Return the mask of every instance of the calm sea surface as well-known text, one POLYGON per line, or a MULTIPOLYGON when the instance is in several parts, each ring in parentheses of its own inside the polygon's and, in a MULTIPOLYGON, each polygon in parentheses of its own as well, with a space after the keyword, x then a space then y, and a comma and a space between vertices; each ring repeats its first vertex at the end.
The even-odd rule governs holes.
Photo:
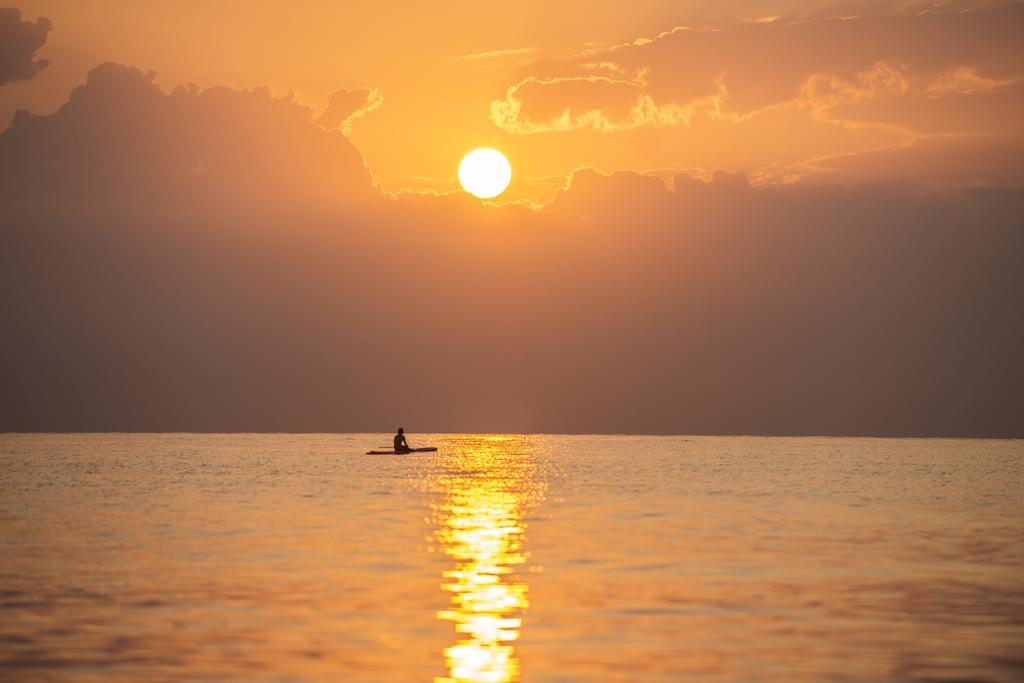
POLYGON ((412 445, 437 445, 439 453, 370 457, 363 452, 388 443, 391 435, 0 435, 0 680, 9 681, 723 681, 1024 681, 1024 441, 742 438, 412 435, 412 445))

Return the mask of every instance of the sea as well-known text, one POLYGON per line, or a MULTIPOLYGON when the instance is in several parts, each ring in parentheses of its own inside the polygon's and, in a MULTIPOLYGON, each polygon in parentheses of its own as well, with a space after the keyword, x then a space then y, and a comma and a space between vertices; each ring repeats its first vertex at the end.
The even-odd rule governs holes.
POLYGON ((366 451, 390 444, 391 434, 112 434, 0 435, 0 681, 533 682, 543 683, 651 681, 968 682, 1024 681, 1024 440, 409 434, 411 446, 437 446, 437 453, 367 456, 366 451))

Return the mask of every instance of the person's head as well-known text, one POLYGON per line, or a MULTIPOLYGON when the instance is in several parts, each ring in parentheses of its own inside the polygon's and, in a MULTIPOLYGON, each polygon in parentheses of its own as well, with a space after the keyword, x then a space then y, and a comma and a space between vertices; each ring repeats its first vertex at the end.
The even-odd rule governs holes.
POLYGON ((399 429, 398 427, 397 433, 401 435, 402 434, 404 434, 404 429, 400 427, 399 429))

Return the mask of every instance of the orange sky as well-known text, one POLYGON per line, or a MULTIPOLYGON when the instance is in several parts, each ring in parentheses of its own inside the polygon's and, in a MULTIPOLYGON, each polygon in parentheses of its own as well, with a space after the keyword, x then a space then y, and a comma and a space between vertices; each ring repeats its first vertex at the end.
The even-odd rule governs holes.
POLYGON ((516 174, 506 198, 546 199, 575 167, 592 166, 608 171, 683 170, 707 175, 717 169, 743 171, 756 181, 784 182, 836 167, 857 181, 876 172, 935 183, 1006 182, 1005 164, 987 164, 970 151, 953 165, 969 169, 935 174, 932 161, 864 162, 860 154, 1001 136, 1013 145, 1019 140, 1024 52, 1018 46, 1024 12, 1003 3, 943 3, 937 13, 922 13, 920 3, 767 1, 734 3, 651 1, 620 3, 526 1, 514 5, 458 1, 432 4, 385 1, 371 3, 165 2, 27 0, 18 4, 26 20, 47 16, 54 26, 39 55, 52 63, 33 79, 0 87, 0 119, 7 121, 17 107, 44 114, 55 110, 98 62, 112 61, 154 71, 164 90, 189 82, 245 88, 268 86, 279 96, 293 90, 299 101, 321 111, 329 94, 340 88, 375 87, 382 100, 375 110, 352 122, 350 135, 378 183, 386 190, 455 189, 455 167, 464 151, 482 145, 498 147, 510 157, 516 174))
POLYGON ((521 3, 511 7, 374 2, 359 10, 337 3, 26 2, 0 16, 0 161, 0 385, 0 430, 380 431, 402 423, 411 431, 1022 436, 1019 389, 1024 383, 1024 226, 1024 2, 932 5, 866 1, 833 3, 734 3, 521 3), (482 144, 505 151, 515 172, 509 191, 489 203, 457 190, 456 170, 463 153, 482 144))

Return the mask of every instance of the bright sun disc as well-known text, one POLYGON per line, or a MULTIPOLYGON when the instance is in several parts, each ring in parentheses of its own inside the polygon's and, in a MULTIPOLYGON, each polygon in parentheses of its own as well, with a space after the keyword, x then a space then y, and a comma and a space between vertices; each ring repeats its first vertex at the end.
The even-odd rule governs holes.
POLYGON ((468 153, 461 161, 458 171, 458 178, 463 188, 472 195, 484 199, 492 198, 502 193, 507 187, 511 179, 512 172, 510 164, 506 157, 500 152, 491 148, 478 148, 468 153))

